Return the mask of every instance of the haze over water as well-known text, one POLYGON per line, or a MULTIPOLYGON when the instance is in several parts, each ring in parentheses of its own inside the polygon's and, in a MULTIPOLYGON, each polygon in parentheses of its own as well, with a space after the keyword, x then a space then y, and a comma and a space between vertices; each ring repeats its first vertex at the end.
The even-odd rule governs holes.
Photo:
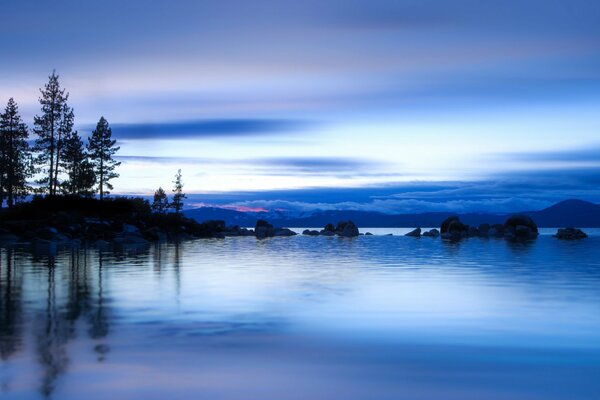
POLYGON ((0 276, 0 386, 3 399, 34 399, 46 397, 60 399, 190 399, 335 399, 593 399, 600 391, 600 290, 600 231, 592 230, 588 240, 564 243, 546 234, 529 243, 474 238, 456 243, 436 239, 393 236, 363 236, 353 239, 300 236, 259 241, 249 237, 158 244, 145 248, 122 250, 85 248, 77 250, 29 249, 2 249, 0 276))

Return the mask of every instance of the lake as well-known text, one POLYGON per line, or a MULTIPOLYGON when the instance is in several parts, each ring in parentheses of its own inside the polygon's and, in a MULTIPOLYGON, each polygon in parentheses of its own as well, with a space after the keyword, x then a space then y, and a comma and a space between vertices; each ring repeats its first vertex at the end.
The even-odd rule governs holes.
POLYGON ((536 241, 520 243, 473 238, 456 243, 433 239, 382 235, 388 233, 401 234, 409 229, 363 229, 379 235, 348 239, 333 237, 293 237, 262 240, 246 237, 157 244, 146 248, 112 249, 2 248, 0 258, 0 397, 4 399, 304 399, 395 399, 544 399, 592 399, 600 397, 600 230, 587 230, 591 237, 577 242, 558 241, 545 229, 536 241))

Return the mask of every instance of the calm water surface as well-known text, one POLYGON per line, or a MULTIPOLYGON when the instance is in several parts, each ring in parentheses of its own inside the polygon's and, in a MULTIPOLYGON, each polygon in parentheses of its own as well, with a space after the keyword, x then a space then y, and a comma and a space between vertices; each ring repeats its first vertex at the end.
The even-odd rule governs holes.
MULTIPOLYGON (((456 244, 429 238, 418 239, 396 236, 369 236, 350 239, 299 236, 258 241, 250 237, 156 245, 139 249, 1 249, 0 259, 0 398, 5 399, 297 399, 428 399, 600 399, 600 231, 593 229, 591 238, 576 242, 561 242, 546 234, 529 243, 511 243, 500 240, 469 239, 456 244)), ((401 233, 408 230, 371 230, 375 233, 401 233)))

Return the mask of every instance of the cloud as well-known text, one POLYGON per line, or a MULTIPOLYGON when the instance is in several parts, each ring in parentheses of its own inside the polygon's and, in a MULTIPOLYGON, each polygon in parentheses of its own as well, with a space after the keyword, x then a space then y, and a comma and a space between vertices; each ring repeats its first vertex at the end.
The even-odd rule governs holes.
POLYGON ((274 134, 281 134, 305 129, 312 124, 307 121, 279 119, 213 119, 211 120, 181 121, 177 122, 149 123, 123 123, 112 124, 113 131, 121 139, 184 139, 222 137, 231 137, 274 134))
MULTIPOLYGON (((224 166, 232 166, 240 168, 252 167, 255 175, 279 175, 286 176, 312 174, 335 174, 344 173, 352 175, 359 174, 361 170, 367 169, 372 171, 377 168, 385 166, 383 162, 367 159, 347 157, 280 157, 264 158, 228 159, 201 157, 176 157, 123 155, 125 156, 116 156, 117 159, 126 163, 132 163, 136 162, 162 164, 184 164, 224 166)), ((377 171, 372 174, 378 175, 377 171)))
POLYGON ((530 152, 522 152, 499 155, 501 157, 510 160, 534 163, 549 163, 553 162, 568 163, 596 163, 600 164, 600 146, 591 145, 585 148, 572 149, 556 151, 530 152))

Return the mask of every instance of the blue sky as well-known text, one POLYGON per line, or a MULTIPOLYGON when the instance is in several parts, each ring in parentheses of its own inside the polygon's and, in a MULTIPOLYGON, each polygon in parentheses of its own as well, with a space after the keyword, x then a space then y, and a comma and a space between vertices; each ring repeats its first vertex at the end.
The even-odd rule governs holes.
POLYGON ((121 146, 121 177, 115 183, 116 192, 148 194, 160 185, 168 187, 177 169, 182 168, 191 203, 274 209, 351 208, 389 212, 536 209, 570 196, 600 202, 600 2, 579 0, 561 1, 377 1, 120 1, 86 2, 66 0, 47 2, 25 1, 3 3, 3 60, 0 64, 0 102, 14 96, 29 124, 38 110, 38 89, 55 68, 70 94, 80 132, 87 135, 101 114, 108 119, 121 146))

